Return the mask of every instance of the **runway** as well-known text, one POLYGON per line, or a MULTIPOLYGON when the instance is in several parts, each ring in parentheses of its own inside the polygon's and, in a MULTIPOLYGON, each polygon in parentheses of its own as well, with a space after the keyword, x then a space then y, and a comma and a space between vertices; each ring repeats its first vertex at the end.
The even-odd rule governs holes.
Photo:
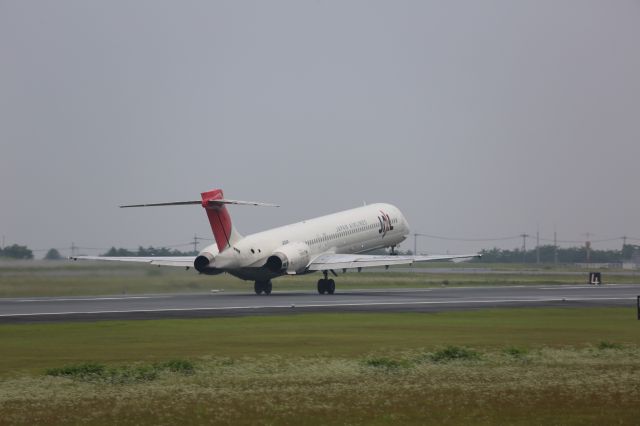
POLYGON ((183 318, 304 313, 319 312, 432 312, 465 309, 479 309, 503 307, 590 307, 625 306, 634 309, 640 290, 640 284, 595 286, 583 285, 571 285, 525 286, 368 290, 339 290, 333 295, 320 295, 313 291, 280 292, 275 291, 269 296, 259 296, 249 293, 162 294, 83 297, 27 298, 10 298, 0 299, 0 323, 33 322, 46 322, 78 320, 136 319, 183 318))

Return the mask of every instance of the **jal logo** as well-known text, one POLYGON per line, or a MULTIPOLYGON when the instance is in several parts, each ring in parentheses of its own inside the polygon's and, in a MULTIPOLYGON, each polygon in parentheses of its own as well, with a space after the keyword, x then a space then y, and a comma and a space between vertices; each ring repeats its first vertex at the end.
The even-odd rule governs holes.
POLYGON ((387 214, 381 210, 380 212, 381 214, 378 218, 380 225, 379 233, 382 234, 383 239, 387 232, 393 230, 393 227, 391 223, 391 219, 388 214, 387 214))

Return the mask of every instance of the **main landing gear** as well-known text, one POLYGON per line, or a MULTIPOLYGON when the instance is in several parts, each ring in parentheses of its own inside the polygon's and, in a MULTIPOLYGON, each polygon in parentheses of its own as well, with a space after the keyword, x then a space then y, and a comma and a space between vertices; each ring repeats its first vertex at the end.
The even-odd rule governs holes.
POLYGON ((259 294, 263 293, 267 295, 271 294, 272 290, 272 282, 269 280, 265 281, 255 281, 254 285, 254 289, 255 293, 259 295, 259 294))
POLYGON ((317 289, 319 294, 334 294, 335 290, 335 281, 332 279, 328 279, 328 271, 323 271, 324 277, 323 279, 318 280, 317 285, 317 289))

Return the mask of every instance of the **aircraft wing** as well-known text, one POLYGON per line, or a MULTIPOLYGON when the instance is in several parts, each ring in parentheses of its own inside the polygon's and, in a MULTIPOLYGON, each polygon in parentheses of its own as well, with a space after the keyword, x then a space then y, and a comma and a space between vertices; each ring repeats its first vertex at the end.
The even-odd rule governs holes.
POLYGON ((307 268, 311 271, 318 271, 334 269, 373 267, 389 266, 393 265, 410 264, 417 262, 453 260, 451 261, 458 262, 480 257, 481 255, 477 254, 455 255, 419 255, 415 256, 393 255, 370 255, 348 254, 324 254, 317 257, 310 262, 307 268))
POLYGON ((73 256, 68 259, 75 260, 106 261, 133 262, 151 264, 149 265, 166 266, 193 267, 195 256, 175 256, 163 257, 159 256, 145 257, 122 257, 100 256, 73 256))

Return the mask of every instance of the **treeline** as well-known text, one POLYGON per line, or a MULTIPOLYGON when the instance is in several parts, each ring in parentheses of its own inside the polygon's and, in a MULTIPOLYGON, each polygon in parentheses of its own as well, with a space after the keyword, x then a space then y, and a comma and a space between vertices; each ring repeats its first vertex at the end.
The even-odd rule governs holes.
MULTIPOLYGON (((144 247, 140 246, 137 250, 131 250, 124 248, 111 247, 106 253, 101 254, 101 256, 119 257, 134 256, 146 257, 151 256, 192 256, 197 255, 197 252, 188 251, 184 252, 178 250, 165 247, 152 247, 154 246, 144 247)), ((0 249, 0 259, 22 259, 29 260, 34 259, 33 251, 26 246, 15 244, 0 249)), ((57 249, 53 248, 48 250, 44 257, 45 260, 60 260, 64 258, 57 249)))
MULTIPOLYGON (((591 249, 588 256, 586 247, 557 248, 552 245, 539 246, 539 255, 541 263, 555 263, 557 250, 557 263, 584 263, 588 261, 592 263, 621 263, 625 261, 631 260, 635 253, 640 253, 640 246, 636 245, 624 245, 623 250, 597 250, 591 249)), ((535 263, 537 260, 537 250, 534 248, 525 252, 519 249, 508 250, 496 248, 484 250, 480 252, 483 256, 477 262, 498 263, 535 263)))
POLYGON ((34 257, 33 252, 25 246, 23 246, 16 244, 2 248, 0 248, 0 258, 21 259, 33 259, 34 257))
MULTIPOLYGON (((537 259, 537 249, 533 248, 524 252, 519 249, 507 249, 493 248, 481 250, 482 258, 473 261, 491 263, 535 263, 537 259)), ((539 246, 540 263, 554 263, 557 259, 557 263, 587 263, 587 251, 585 247, 556 248, 552 245, 539 246)), ((192 251, 181 251, 167 247, 139 246, 137 250, 112 247, 100 256, 118 257, 137 256, 141 257, 160 256, 194 256, 199 253, 192 251)), ((640 245, 624 245, 623 250, 599 250, 591 249, 589 255, 589 263, 620 263, 631 260, 640 256, 640 245)), ((0 249, 0 258, 15 259, 34 259, 34 253, 26 246, 15 244, 0 249)), ((57 249, 49 249, 44 258, 48 260, 57 260, 63 258, 57 249)), ((381 249, 368 254, 388 254, 385 250, 381 249)), ((405 252, 399 251, 399 254, 413 254, 410 250, 405 252)))
POLYGON ((137 251, 133 251, 125 248, 118 248, 112 247, 105 253, 100 256, 117 257, 123 257, 132 256, 137 257, 164 256, 193 256, 199 253, 191 251, 187 252, 183 252, 178 250, 165 247, 156 247, 150 246, 146 248, 141 246, 139 246, 137 251))

